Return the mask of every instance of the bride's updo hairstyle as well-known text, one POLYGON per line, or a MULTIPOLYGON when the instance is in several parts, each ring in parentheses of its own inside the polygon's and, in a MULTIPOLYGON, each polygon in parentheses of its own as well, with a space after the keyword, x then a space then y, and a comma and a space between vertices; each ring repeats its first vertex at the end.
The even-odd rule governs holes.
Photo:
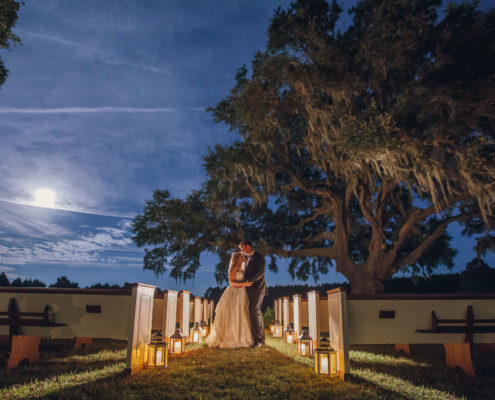
POLYGON ((232 255, 229 267, 229 271, 234 267, 239 267, 242 262, 244 261, 244 257, 240 251, 239 251, 237 252, 236 252, 232 255))

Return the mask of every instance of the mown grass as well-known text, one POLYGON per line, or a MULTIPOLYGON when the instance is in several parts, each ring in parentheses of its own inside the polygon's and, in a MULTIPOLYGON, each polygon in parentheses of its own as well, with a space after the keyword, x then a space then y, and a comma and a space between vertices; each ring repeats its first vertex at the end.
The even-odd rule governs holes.
POLYGON ((394 352, 392 346, 355 347, 351 352, 351 381, 347 382, 315 375, 312 371, 313 360, 297 356, 295 346, 283 344, 279 339, 267 338, 267 345, 257 349, 241 349, 229 350, 209 349, 203 346, 187 346, 187 354, 170 358, 168 368, 164 370, 145 370, 132 377, 123 374, 125 363, 125 342, 95 340, 93 346, 86 350, 74 352, 68 346, 62 347, 62 351, 55 351, 59 347, 46 345, 39 364, 14 371, 0 371, 0 399, 50 398, 77 399, 285 399, 484 399, 495 398, 495 389, 488 378, 469 378, 444 368, 440 355, 430 352, 412 357, 402 356, 394 352))
MULTIPOLYGON (((470 377, 459 371, 447 368, 444 363, 445 355, 442 345, 412 345, 412 355, 408 356, 394 350, 394 345, 375 345, 373 346, 352 346, 350 352, 350 382, 361 383, 367 386, 374 385, 388 391, 390 399, 471 399, 495 399, 495 377, 492 370, 487 373, 488 369, 484 367, 485 377, 470 377)), ((313 359, 298 356, 296 346, 284 344, 281 340, 268 338, 267 343, 297 361, 313 367, 313 359)))

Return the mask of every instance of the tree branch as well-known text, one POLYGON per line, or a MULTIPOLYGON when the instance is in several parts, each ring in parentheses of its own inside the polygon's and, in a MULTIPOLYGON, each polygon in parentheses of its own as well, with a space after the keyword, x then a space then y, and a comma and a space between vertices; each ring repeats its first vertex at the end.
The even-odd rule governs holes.
POLYGON ((334 259, 338 256, 338 251, 333 246, 329 248, 313 248, 301 249, 287 250, 280 248, 278 248, 262 243, 257 246, 257 250, 264 255, 272 254, 277 255, 284 258, 305 257, 326 257, 334 259))
MULTIPOLYGON (((397 252, 409 235, 411 231, 418 222, 437 212, 437 207, 433 205, 425 209, 418 209, 413 212, 406 221, 403 225, 398 234, 397 239, 392 245, 393 250, 397 252)), ((445 202, 443 209, 445 209, 451 206, 460 201, 468 199, 465 195, 455 196, 450 202, 445 202)))
POLYGON ((301 240, 308 243, 310 243, 318 242, 324 239, 328 239, 334 241, 336 237, 335 232, 322 232, 314 236, 309 236, 305 238, 301 240))
POLYGON ((469 219, 482 216, 478 213, 476 214, 463 214, 447 218, 441 222, 435 230, 427 237, 422 240, 421 244, 412 251, 403 259, 398 262, 396 268, 393 268, 393 273, 390 269, 389 275, 394 273, 401 267, 407 265, 412 265, 424 252, 428 247, 444 233, 448 225, 452 222, 462 220, 469 219))

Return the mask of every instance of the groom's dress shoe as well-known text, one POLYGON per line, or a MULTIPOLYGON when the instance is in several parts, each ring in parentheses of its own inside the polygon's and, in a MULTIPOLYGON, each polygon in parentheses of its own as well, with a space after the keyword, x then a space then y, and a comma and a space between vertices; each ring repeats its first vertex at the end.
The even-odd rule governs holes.
POLYGON ((253 348, 257 348, 262 346, 262 343, 256 342, 250 347, 253 348))

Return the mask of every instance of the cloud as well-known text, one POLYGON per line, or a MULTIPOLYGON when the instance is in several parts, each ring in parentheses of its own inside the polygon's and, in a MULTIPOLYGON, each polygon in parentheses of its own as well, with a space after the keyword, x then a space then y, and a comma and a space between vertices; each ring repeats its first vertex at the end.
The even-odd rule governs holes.
POLYGON ((36 38, 66 46, 76 49, 85 56, 89 57, 106 64, 116 66, 120 66, 122 65, 145 70, 150 72, 167 74, 171 74, 171 71, 165 69, 143 63, 138 63, 129 61, 122 59, 113 59, 106 54, 103 50, 52 35, 42 34, 21 29, 16 31, 23 36, 36 38))
POLYGON ((92 265, 101 265, 101 266, 118 264, 119 266, 128 265, 136 266, 142 262, 141 250, 137 249, 130 237, 130 232, 127 226, 129 221, 117 221, 116 226, 96 227, 90 232, 82 234, 72 233, 73 238, 68 239, 42 240, 23 240, 22 245, 15 241, 4 241, 2 258, 4 263, 10 265, 41 264, 60 264, 73 265, 77 264, 92 265))
POLYGON ((94 113, 162 113, 175 112, 175 109, 171 108, 150 108, 128 107, 102 106, 104 107, 70 107, 48 108, 26 108, 4 107, 0 107, 0 114, 33 114, 37 115, 50 114, 71 114, 94 113))

